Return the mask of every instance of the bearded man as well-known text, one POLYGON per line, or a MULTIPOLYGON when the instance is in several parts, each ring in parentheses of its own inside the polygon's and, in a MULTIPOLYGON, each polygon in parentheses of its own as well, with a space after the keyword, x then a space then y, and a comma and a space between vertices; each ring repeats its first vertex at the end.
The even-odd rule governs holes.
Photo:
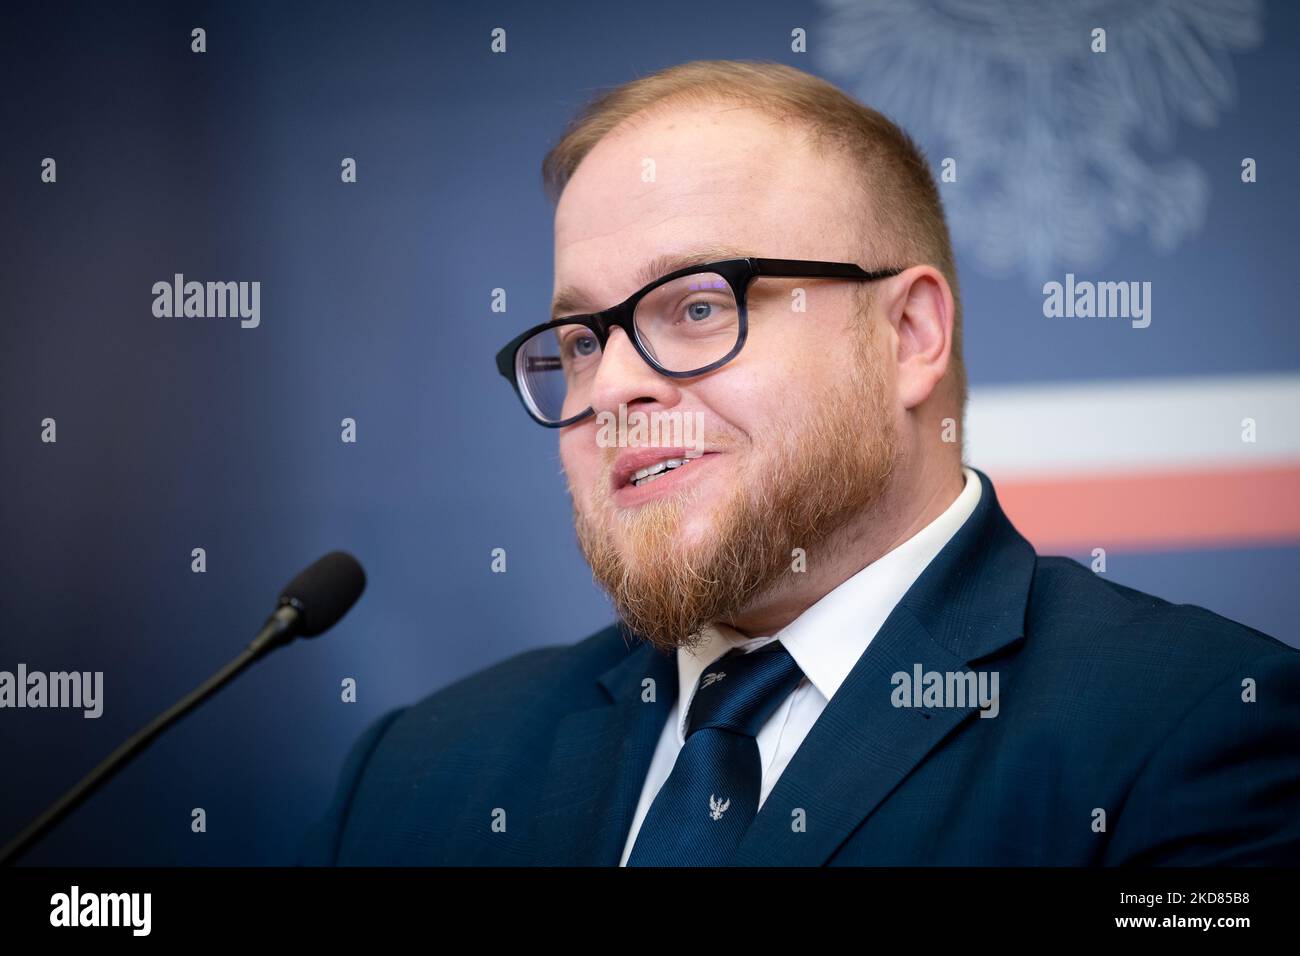
POLYGON ((1003 514, 988 476, 964 464, 961 431, 966 394, 957 275, 939 194, 924 157, 902 129, 824 81, 787 66, 712 60, 677 66, 610 91, 581 112, 542 166, 555 201, 555 292, 551 319, 523 331, 498 354, 498 366, 535 424, 556 429, 580 546, 620 621, 574 645, 530 650, 383 717, 352 748, 332 807, 310 836, 302 863, 695 866, 732 865, 1078 865, 1294 862, 1300 838, 1300 651, 1198 607, 1175 604, 1105 581, 1071 559, 1039 557, 1003 514), (609 418, 661 425, 610 441, 609 418), (703 425, 691 447, 643 437, 686 434, 688 421, 703 425))

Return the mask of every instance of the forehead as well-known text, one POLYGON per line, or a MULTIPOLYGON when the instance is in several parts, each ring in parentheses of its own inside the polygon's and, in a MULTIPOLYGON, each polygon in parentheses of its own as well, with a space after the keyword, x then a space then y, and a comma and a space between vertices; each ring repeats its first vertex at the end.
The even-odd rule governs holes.
POLYGON ((792 258, 838 258, 852 248, 853 227, 847 201, 851 171, 837 152, 814 150, 799 124, 777 120, 748 107, 727 104, 677 105, 637 117, 600 140, 579 165, 560 198, 555 217, 556 289, 571 305, 586 296, 590 308, 603 308, 633 292, 644 283, 645 266, 653 261, 696 249, 734 249, 738 255, 792 258))

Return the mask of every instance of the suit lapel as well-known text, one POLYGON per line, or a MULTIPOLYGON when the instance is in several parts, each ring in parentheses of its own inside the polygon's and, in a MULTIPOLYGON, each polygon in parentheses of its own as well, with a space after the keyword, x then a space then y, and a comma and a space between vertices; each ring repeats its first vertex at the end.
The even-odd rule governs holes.
POLYGON ((642 642, 598 680, 611 700, 606 704, 566 715, 559 723, 540 795, 535 864, 551 866, 578 865, 618 865, 644 781, 659 738, 677 695, 676 659, 642 642), (645 678, 655 680, 655 701, 642 701, 645 678))
POLYGON ((1025 606, 1036 559, 1032 548, 1003 515, 987 476, 975 470, 982 483, 981 498, 972 515, 925 570, 885 622, 805 738, 746 833, 731 863, 742 866, 822 865, 877 806, 957 726, 977 712, 976 704, 963 708, 903 708, 892 705, 893 673, 911 673, 918 663, 926 671, 968 672, 970 664, 992 655, 1022 639, 1025 606), (796 811, 802 810, 805 830, 795 830, 796 811))

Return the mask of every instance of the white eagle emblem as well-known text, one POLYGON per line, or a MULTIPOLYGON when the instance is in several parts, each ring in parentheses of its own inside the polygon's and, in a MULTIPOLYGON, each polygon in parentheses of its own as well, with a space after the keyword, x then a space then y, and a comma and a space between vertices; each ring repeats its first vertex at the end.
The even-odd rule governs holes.
POLYGON ((724 672, 714 672, 706 675, 700 685, 701 690, 721 680, 726 676, 724 672))
POLYGON ((823 71, 845 81, 866 102, 899 120, 936 157, 959 157, 969 186, 940 186, 955 242, 969 250, 974 264, 991 276, 1019 272, 1035 280, 1063 265, 1089 265, 1112 253, 1118 233, 1145 232, 1152 246, 1166 253, 1198 233, 1204 225, 1213 178, 1180 152, 1176 134, 1180 119, 1205 129, 1238 104, 1232 56, 1258 48, 1265 39, 1263 0, 1150 0, 1129 5, 1103 0, 1046 3, 1041 0, 820 0, 825 14, 816 55, 823 71), (1093 53, 1098 26, 1105 26, 1114 49, 1093 53))
POLYGON ((723 814, 728 808, 730 804, 730 800, 718 801, 716 797, 711 794, 710 799, 710 815, 712 819, 716 821, 721 819, 723 814))

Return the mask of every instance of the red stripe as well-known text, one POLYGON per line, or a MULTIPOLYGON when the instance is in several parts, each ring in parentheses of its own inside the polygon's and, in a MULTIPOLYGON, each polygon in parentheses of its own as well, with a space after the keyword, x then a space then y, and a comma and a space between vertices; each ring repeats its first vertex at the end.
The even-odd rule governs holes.
POLYGON ((1041 552, 1099 548, 1154 549, 1208 547, 1300 541, 1300 462, 1268 467, 1216 468, 1110 473, 1054 479, 1021 479, 989 473, 1003 508, 1018 530, 1041 552))

